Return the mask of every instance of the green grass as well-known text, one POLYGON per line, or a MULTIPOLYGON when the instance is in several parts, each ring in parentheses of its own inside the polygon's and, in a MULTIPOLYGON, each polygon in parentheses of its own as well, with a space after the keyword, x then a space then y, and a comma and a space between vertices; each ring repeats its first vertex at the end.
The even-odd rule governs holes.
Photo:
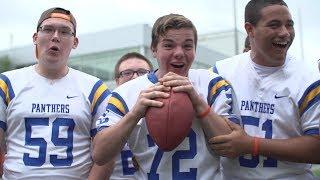
POLYGON ((320 177, 320 169, 314 169, 313 172, 315 176, 320 177))

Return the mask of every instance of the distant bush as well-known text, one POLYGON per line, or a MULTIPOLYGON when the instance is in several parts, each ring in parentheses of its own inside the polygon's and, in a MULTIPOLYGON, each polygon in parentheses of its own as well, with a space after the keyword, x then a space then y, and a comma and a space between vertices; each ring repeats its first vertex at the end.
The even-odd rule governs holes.
POLYGON ((7 71, 12 69, 11 63, 9 58, 6 56, 1 58, 0 59, 0 73, 7 71))

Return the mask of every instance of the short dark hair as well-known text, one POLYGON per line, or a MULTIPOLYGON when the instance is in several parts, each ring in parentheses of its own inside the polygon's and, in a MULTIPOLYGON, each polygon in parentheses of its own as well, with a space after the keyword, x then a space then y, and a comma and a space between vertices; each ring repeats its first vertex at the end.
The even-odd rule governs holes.
POLYGON ((120 77, 119 66, 120 68, 121 63, 131 58, 135 58, 143 60, 149 65, 151 71, 153 71, 153 66, 151 62, 146 57, 139 53, 135 52, 131 52, 127 53, 120 58, 116 64, 114 70, 114 77, 115 79, 120 77))
POLYGON ((288 7, 286 3, 282 0, 252 0, 250 1, 249 1, 245 8, 245 22, 247 22, 255 26, 261 18, 261 9, 263 9, 265 7, 272 5, 282 5, 288 7))
POLYGON ((176 14, 168 14, 157 19, 153 26, 152 31, 152 36, 151 49, 157 48, 156 47, 157 45, 161 36, 164 36, 167 32, 168 30, 172 29, 191 28, 194 34, 195 46, 197 45, 197 39, 198 39, 197 35, 197 31, 192 21, 182 15, 176 14))
POLYGON ((39 28, 43 21, 49 18, 59 17, 60 18, 65 19, 69 21, 73 24, 74 30, 74 34, 76 34, 76 25, 77 27, 76 21, 74 17, 70 11, 60 7, 56 7, 45 10, 43 13, 42 13, 38 21, 36 32, 37 31, 38 33, 39 29, 39 28))

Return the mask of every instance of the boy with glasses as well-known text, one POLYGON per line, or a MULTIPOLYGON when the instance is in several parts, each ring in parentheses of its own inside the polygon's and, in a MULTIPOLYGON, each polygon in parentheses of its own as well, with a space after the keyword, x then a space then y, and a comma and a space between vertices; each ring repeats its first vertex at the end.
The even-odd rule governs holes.
MULTIPOLYGON (((122 56, 118 61, 115 67, 114 71, 114 75, 117 86, 119 86, 124 83, 143 75, 150 73, 150 71, 153 71, 153 67, 150 61, 144 56, 136 52, 131 52, 122 56)), ((130 179, 134 179, 134 174, 138 167, 135 167, 133 160, 134 157, 127 144, 126 143, 121 152, 116 157, 114 168, 111 176, 109 180, 130 179)), ((111 168, 111 165, 108 166, 111 168)))
POLYGON ((96 134, 96 120, 104 113, 107 102, 107 97, 110 93, 106 85, 97 78, 68 67, 67 63, 71 50, 76 48, 79 40, 76 36, 76 20, 70 11, 58 7, 49 9, 43 12, 38 22, 37 31, 33 36, 33 41, 35 45, 37 64, 17 70, 6 72, 0 75, 0 135, 1 141, 6 135, 6 153, 3 179, 55 179, 78 180, 87 179, 93 164, 90 151, 91 145, 91 138, 96 134))
POLYGON ((115 67, 114 71, 114 75, 117 85, 118 86, 130 80, 148 73, 153 70, 153 67, 151 63, 147 58, 140 54, 135 52, 131 52, 124 55, 119 59, 115 67))

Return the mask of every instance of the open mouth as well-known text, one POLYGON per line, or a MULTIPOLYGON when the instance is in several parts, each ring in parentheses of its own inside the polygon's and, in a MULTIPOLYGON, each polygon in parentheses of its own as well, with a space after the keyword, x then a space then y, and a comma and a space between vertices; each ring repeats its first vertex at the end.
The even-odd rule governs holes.
POLYGON ((51 47, 50 47, 49 51, 52 52, 59 52, 59 48, 57 46, 53 46, 51 47))
POLYGON ((172 64, 170 65, 174 68, 183 68, 184 66, 184 64, 180 64, 174 63, 176 64, 172 64))
POLYGON ((272 45, 278 48, 286 48, 288 46, 288 42, 275 42, 273 43, 272 44, 272 45))

